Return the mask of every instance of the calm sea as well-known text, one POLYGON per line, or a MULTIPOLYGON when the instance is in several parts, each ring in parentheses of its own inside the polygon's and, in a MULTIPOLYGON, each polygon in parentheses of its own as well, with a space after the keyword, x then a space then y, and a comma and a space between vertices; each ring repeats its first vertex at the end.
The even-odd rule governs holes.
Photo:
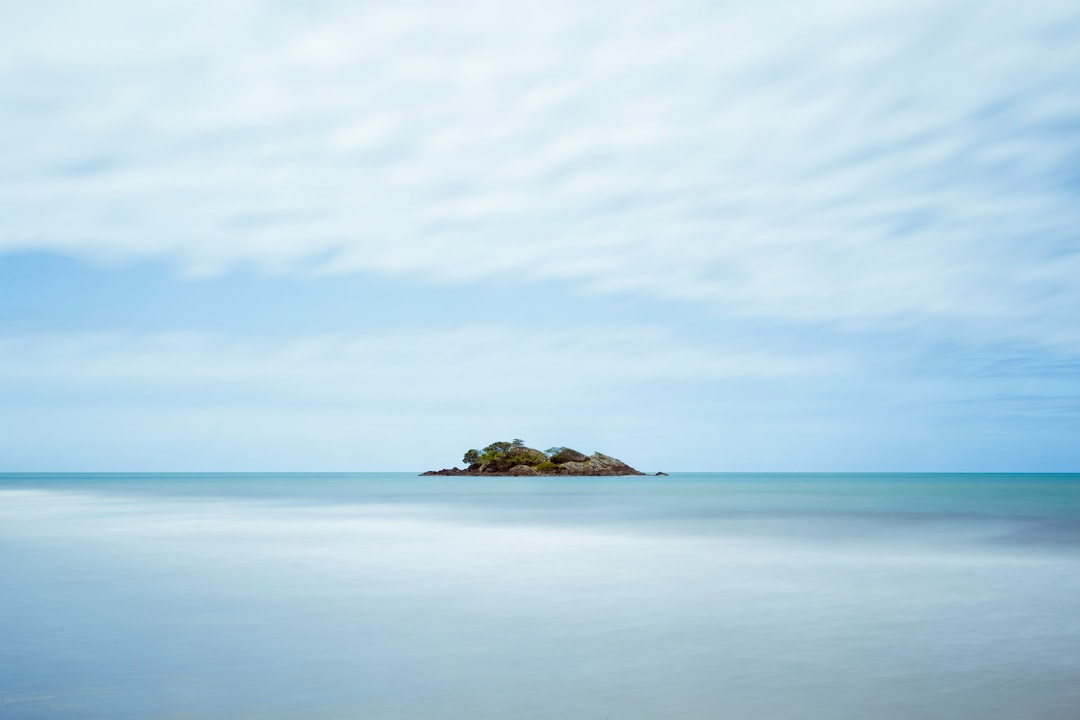
POLYGON ((667 478, 529 480, 440 478, 374 473, 343 475, 0 475, 0 719, 519 720, 697 720, 1076 720, 1080 715, 1080 475, 813 475, 677 474, 667 478))

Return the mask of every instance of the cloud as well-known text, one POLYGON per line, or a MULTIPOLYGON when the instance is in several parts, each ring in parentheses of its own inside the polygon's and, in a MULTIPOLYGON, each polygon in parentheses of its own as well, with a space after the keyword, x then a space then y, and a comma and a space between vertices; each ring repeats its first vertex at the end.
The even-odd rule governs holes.
POLYGON ((685 443, 686 423, 696 424, 695 433, 713 434, 718 424, 693 421, 705 394, 730 395, 732 388, 826 379, 850 370, 851 362, 823 353, 790 354, 765 347, 694 344, 655 327, 558 329, 512 326, 475 326, 269 339, 188 333, 81 333, 0 337, 0 392, 6 400, 0 415, 0 452, 8 469, 103 469, 409 469, 453 463, 464 448, 513 434, 545 446, 564 442, 618 453, 678 435, 685 443))
POLYGON ((824 376, 849 368, 851 363, 825 354, 796 357, 766 350, 696 346, 657 328, 544 330, 533 328, 474 326, 353 335, 330 335, 271 340, 174 333, 144 334, 82 334, 14 336, 0 339, 0 381, 9 400, 60 398, 109 401, 115 398, 205 403, 234 402, 265 404, 309 403, 350 407, 367 405, 424 408, 485 404, 482 398, 520 398, 531 408, 562 406, 570 398, 585 401, 651 382, 824 376))
POLYGON ((1073 72, 1080 63, 1080 13, 1062 3, 887 2, 883 3, 608 3, 320 4, 301 10, 271 3, 235 0, 201 8, 185 3, 33 6, 18 9, 3 30, 0 75, 9 94, 0 206, 4 220, 0 251, 51 249, 102 262, 164 257, 188 274, 218 273, 243 265, 280 273, 386 273, 442 283, 567 280, 580 291, 698 302, 724 315, 1025 342, 1079 351, 1080 204, 1076 202, 1075 160, 1080 156, 1080 97, 1073 72))
POLYGON ((8 470, 259 470, 421 469, 454 463, 464 448, 517 435, 539 445, 568 444, 634 458, 645 467, 777 470, 896 469, 1066 469, 1075 465, 1076 384, 1068 374, 1043 378, 992 367, 982 374, 939 364, 913 374, 914 354, 889 367, 867 352, 748 342, 731 338, 691 339, 658 327, 609 328, 476 325, 268 338, 206 333, 67 333, 0 337, 0 453, 8 470))

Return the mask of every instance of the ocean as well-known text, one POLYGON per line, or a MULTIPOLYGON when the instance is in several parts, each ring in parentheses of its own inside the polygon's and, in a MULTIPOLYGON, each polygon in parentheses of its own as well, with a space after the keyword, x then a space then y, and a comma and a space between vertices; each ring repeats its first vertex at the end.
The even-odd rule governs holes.
POLYGON ((0 475, 0 720, 255 720, 505 720, 676 720, 1074 720, 1080 716, 1080 475, 677 474, 664 478, 425 478, 406 473, 351 474, 174 474, 0 475))

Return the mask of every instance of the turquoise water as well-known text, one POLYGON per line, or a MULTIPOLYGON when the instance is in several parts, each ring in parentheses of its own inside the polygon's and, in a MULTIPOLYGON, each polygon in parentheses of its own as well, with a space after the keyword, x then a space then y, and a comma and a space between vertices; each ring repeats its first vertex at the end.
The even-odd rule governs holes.
POLYGON ((345 475, 0 475, 0 718, 210 718, 412 718, 729 718, 754 720, 1076 718, 1080 697, 1080 475, 813 475, 677 474, 669 478, 523 479, 421 478, 408 474, 345 475))

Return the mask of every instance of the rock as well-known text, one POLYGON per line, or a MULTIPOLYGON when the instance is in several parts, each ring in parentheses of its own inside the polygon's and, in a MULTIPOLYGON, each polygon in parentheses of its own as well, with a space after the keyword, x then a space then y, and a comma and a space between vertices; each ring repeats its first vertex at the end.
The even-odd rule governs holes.
POLYGON ((669 474, 661 471, 659 471, 655 473, 655 476, 669 476, 669 474))
POLYGON ((599 453, 594 453, 585 464, 590 465, 596 469, 595 474, 605 476, 628 475, 643 475, 645 474, 633 468, 622 461, 616 458, 599 453))
POLYGON ((508 475, 513 476, 534 476, 538 474, 533 468, 527 465, 521 464, 513 467, 509 470, 508 475))

